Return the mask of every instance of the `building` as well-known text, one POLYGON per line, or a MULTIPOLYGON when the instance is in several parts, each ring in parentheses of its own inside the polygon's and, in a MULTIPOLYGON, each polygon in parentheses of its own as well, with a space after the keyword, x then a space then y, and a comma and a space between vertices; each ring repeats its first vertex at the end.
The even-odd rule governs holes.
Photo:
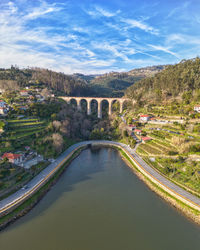
POLYGON ((140 115, 140 121, 145 122, 149 121, 150 120, 150 116, 148 115, 140 115))
POLYGON ((152 138, 145 136, 147 137, 142 137, 141 139, 144 144, 146 142, 152 140, 152 138))
POLYGON ((25 97, 29 96, 28 91, 26 90, 21 90, 20 93, 20 95, 25 97))
POLYGON ((0 108, 0 115, 6 115, 7 113, 7 108, 1 107, 0 108))
POLYGON ((5 102, 2 100, 0 100, 0 107, 5 108, 6 106, 6 102, 5 102))
POLYGON ((5 152, 1 158, 3 159, 7 158, 9 162, 17 165, 21 163, 22 161, 22 155, 20 154, 6 153, 5 152))
POLYGON ((195 107, 194 105, 194 111, 198 112, 199 114, 200 112, 200 105, 196 105, 195 107))
POLYGON ((135 129, 134 132, 135 133, 138 135, 141 135, 142 131, 138 129, 135 129))

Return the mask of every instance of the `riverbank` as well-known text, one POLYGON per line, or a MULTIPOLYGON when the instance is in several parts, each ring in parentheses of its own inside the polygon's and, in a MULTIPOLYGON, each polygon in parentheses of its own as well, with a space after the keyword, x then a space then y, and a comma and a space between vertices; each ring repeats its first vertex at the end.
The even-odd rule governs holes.
POLYGON ((170 203, 171 205, 177 209, 189 219, 196 223, 200 225, 200 212, 191 207, 184 203, 174 196, 173 196, 154 183, 148 178, 139 170, 135 164, 133 164, 131 160, 127 156, 122 149, 120 149, 117 147, 115 147, 118 151, 120 154, 122 158, 126 163, 133 171, 151 190, 157 194, 166 201, 170 203))
POLYGON ((49 181, 43 181, 36 185, 38 187, 32 189, 33 191, 28 192, 28 195, 23 195, 25 196, 19 199, 24 202, 21 205, 20 201, 13 201, 13 205, 7 205, 12 208, 12 212, 7 209, 7 214, 2 216, 0 219, 0 230, 18 218, 22 216, 27 213, 30 209, 38 203, 38 202, 56 181, 58 178, 73 159, 80 154, 80 153, 84 148, 89 147, 94 149, 100 147, 110 147, 115 148, 119 151, 123 158, 127 163, 129 167, 131 167, 138 176, 141 179, 155 192, 175 207, 184 213, 188 218, 192 219, 196 223, 200 224, 200 211, 199 200, 195 197, 190 194, 185 193, 176 186, 172 188, 172 183, 166 183, 166 179, 162 177, 152 175, 153 169, 151 168, 143 162, 141 160, 127 145, 115 142, 109 141, 86 141, 74 145, 69 151, 65 152, 60 161, 50 173, 44 178, 49 181))
POLYGON ((32 208, 38 204, 38 203, 51 188, 58 180, 62 174, 74 159, 79 156, 81 152, 86 148, 84 147, 77 149, 73 154, 63 165, 55 174, 51 179, 49 179, 47 183, 46 183, 30 198, 29 198, 20 205, 15 209, 11 212, 0 218, 0 231, 7 227, 9 225, 29 212, 32 208))

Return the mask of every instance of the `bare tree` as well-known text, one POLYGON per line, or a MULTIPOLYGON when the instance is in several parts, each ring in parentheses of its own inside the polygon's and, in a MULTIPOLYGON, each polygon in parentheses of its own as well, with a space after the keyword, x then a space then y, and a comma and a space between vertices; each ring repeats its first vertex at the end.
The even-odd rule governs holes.
POLYGON ((55 130, 58 131, 59 130, 61 126, 61 122, 59 121, 53 121, 52 124, 55 130))
POLYGON ((63 148, 63 143, 64 143, 62 135, 61 135, 58 133, 54 133, 52 136, 53 144, 57 152, 61 152, 62 148, 63 148))
POLYGON ((61 129, 60 127, 60 132, 68 137, 70 137, 71 129, 70 120, 67 119, 63 121, 62 124, 61 129))
POLYGON ((45 97, 46 100, 50 95, 50 91, 46 88, 42 90, 41 93, 42 96, 45 97))

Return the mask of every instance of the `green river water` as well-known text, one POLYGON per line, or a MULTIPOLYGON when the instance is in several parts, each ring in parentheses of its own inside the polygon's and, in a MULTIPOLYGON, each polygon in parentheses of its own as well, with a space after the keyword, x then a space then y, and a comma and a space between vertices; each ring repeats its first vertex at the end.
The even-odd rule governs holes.
POLYGON ((82 152, 80 156, 74 160, 61 177, 57 183, 35 207, 25 216, 20 219, 0 233, 0 250, 200 250, 200 227, 191 222, 146 187, 144 183, 140 180, 134 174, 122 160, 116 150, 107 148, 102 148, 97 150, 92 150, 88 149, 82 152))

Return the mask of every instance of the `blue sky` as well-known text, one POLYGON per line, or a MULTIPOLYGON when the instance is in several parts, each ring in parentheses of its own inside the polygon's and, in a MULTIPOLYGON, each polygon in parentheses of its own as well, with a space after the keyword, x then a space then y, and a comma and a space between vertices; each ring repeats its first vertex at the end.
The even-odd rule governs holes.
POLYGON ((9 67, 16 64, 20 67, 42 67, 70 74, 78 72, 88 74, 93 74, 114 71, 127 71, 132 69, 146 66, 177 63, 183 59, 189 59, 200 55, 200 0, 145 0, 95 0, 57 0, 16 0, 11 1, 1 0, 0 5, 0 67, 9 67))

